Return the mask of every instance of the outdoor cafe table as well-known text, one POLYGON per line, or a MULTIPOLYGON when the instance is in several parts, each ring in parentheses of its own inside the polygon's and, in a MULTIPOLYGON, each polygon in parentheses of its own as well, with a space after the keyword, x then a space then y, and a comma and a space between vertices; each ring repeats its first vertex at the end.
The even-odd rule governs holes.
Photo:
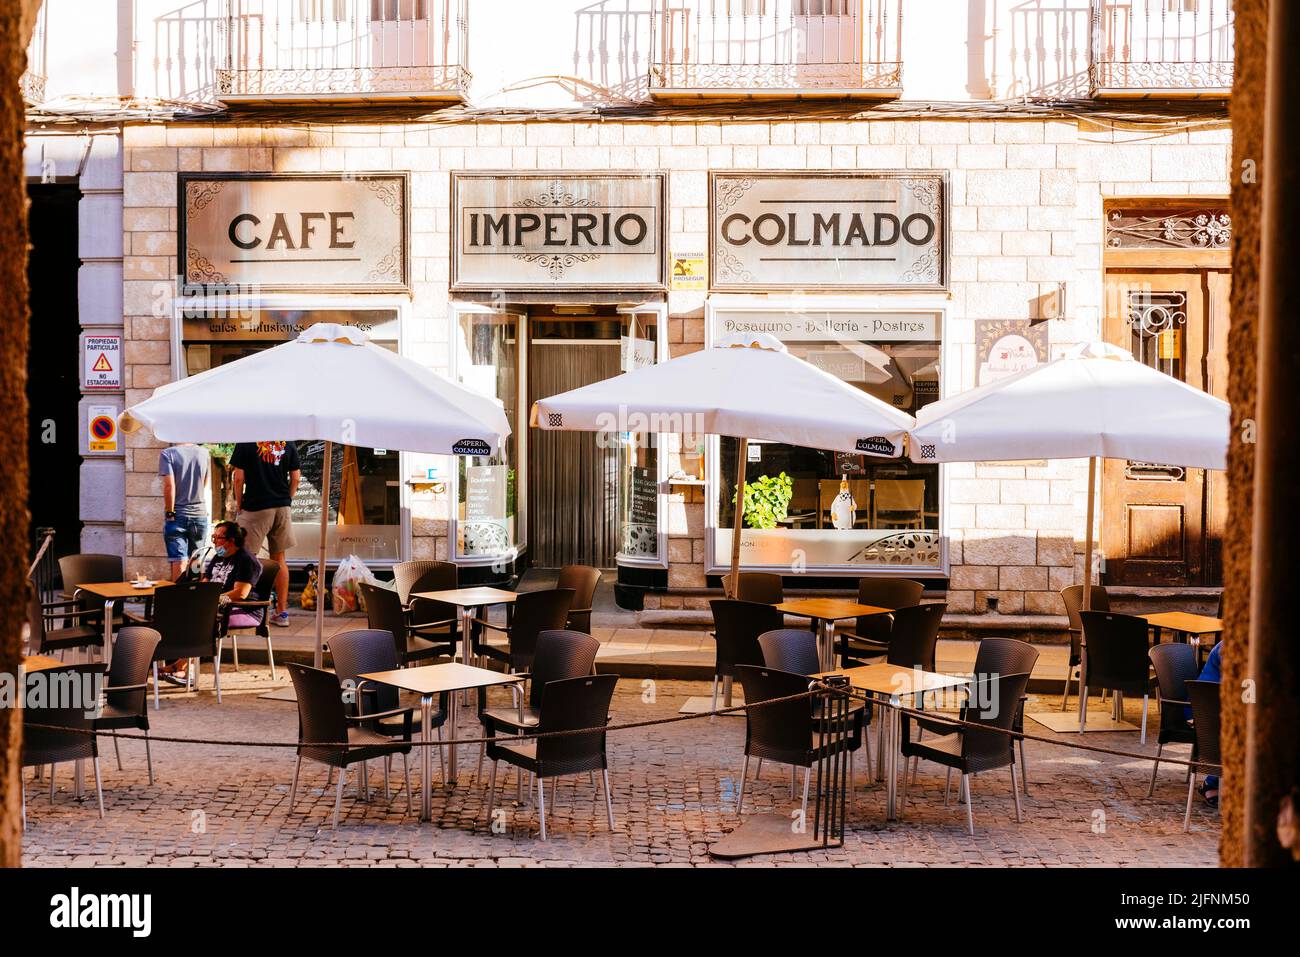
POLYGON ((173 585, 171 581, 152 581, 148 587, 138 587, 132 582, 87 583, 79 586, 76 591, 96 596, 104 600, 104 632, 103 655, 106 666, 111 664, 112 645, 113 607, 117 601, 151 599, 159 588, 173 585))
POLYGON ((835 625, 837 621, 890 613, 894 609, 860 604, 854 600, 835 598, 811 598, 786 601, 775 606, 778 611, 798 617, 806 617, 812 620, 818 640, 819 656, 822 668, 828 670, 835 668, 834 651, 835 625))
MULTIPOLYGON (((419 695, 421 703, 420 732, 424 745, 421 749, 421 820, 431 819, 431 792, 432 758, 430 743, 432 739, 431 719, 433 700, 437 696, 448 692, 448 711, 446 724, 454 741, 457 733, 458 704, 455 692, 521 682, 524 676, 504 674, 459 663, 438 664, 358 675, 358 679, 379 683, 419 695)), ((447 786, 455 785, 457 773, 457 746, 451 745, 448 750, 447 786)))
POLYGON ((896 820, 897 760, 901 745, 901 715, 898 709, 902 698, 939 690, 964 686, 971 682, 969 678, 882 663, 825 672, 812 677, 844 676, 848 678, 852 688, 888 699, 890 706, 883 716, 885 733, 881 748, 886 763, 885 772, 888 820, 896 820))
POLYGON ((517 597, 517 593, 487 586, 477 586, 445 590, 413 593, 410 597, 430 600, 456 606, 460 617, 460 628, 462 640, 462 661, 468 665, 472 659, 471 628, 478 609, 493 605, 514 603, 517 597))
POLYGON ((1163 629, 1188 637, 1198 638, 1203 635, 1218 634, 1223 631, 1223 621, 1218 618, 1182 612, 1165 612, 1139 616, 1146 620, 1151 627, 1155 629, 1155 641, 1159 643, 1163 629))

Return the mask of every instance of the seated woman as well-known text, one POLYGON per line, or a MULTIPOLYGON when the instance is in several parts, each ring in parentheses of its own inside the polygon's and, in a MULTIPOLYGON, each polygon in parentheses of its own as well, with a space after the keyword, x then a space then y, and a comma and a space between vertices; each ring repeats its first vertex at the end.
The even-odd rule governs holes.
MULTIPOLYGON (((222 521, 214 527, 211 539, 216 555, 205 572, 202 580, 220 583, 224 587, 219 600, 223 603, 259 598, 253 592, 253 585, 261 575, 261 562, 245 547, 246 533, 239 525, 231 521, 222 521)), ((160 674, 173 683, 180 684, 186 681, 188 661, 178 660, 167 664, 160 670, 160 674)))
MULTIPOLYGON (((1222 641, 1220 640, 1215 645, 1209 655, 1198 677, 1202 681, 1222 682, 1222 667, 1221 663, 1222 641)), ((1217 806, 1219 794, 1219 780, 1217 775, 1206 775, 1204 782, 1200 785, 1199 790, 1206 803, 1211 806, 1217 806)))

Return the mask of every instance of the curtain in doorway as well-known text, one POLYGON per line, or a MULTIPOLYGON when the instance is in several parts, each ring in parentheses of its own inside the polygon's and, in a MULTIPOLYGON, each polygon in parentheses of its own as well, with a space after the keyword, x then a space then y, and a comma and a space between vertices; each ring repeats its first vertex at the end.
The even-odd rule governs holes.
MULTIPOLYGON (((619 453, 616 447, 600 448, 596 433, 532 430, 529 437, 530 456, 529 547, 535 567, 555 568, 568 564, 585 564, 600 568, 614 568, 619 541, 618 514, 619 453)), ((528 376, 530 402, 620 374, 620 353, 618 340, 552 341, 541 339, 531 343, 528 376)))

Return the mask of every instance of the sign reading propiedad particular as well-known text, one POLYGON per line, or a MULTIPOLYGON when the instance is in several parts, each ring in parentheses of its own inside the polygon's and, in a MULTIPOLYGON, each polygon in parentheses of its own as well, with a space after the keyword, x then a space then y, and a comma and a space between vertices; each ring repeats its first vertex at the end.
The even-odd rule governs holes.
POLYGON ((85 335, 83 339, 83 391, 122 391, 122 337, 118 335, 85 335))
POLYGON ((87 407, 87 446, 89 452, 117 452, 119 448, 116 407, 109 405, 93 405, 87 407))

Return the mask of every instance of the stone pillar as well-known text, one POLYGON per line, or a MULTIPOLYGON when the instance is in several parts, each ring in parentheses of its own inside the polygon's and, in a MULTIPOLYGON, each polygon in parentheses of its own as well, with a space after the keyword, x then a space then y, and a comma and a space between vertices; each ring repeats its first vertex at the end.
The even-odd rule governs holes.
MULTIPOLYGON (((1262 180, 1268 175, 1262 164, 1265 52, 1268 0, 1239 0, 1235 7, 1235 83, 1230 112, 1233 132, 1231 198, 1233 224, 1231 318, 1228 334, 1228 398, 1232 406, 1233 431, 1228 458, 1229 528, 1234 531, 1224 539, 1224 595, 1225 617, 1223 679, 1225 688, 1240 689, 1247 676, 1250 609, 1251 518, 1254 487, 1254 444, 1248 441, 1255 414, 1257 317, 1259 290, 1259 226, 1262 180)), ((1222 820, 1221 863, 1226 866, 1242 865, 1242 786, 1244 779, 1246 708, 1239 693, 1224 694, 1222 740, 1225 769, 1220 805, 1222 820)))
POLYGON ((1259 424, 1254 491, 1249 664, 1248 677, 1257 681, 1257 701, 1246 708, 1246 738, 1241 863, 1247 866, 1279 865, 1299 859, 1294 806, 1300 762, 1300 661, 1296 661, 1297 631, 1290 623, 1293 566, 1288 531, 1300 501, 1300 422, 1294 413, 1300 401, 1300 384, 1294 373, 1300 361, 1300 332, 1292 315, 1293 227, 1300 215, 1300 173, 1294 161, 1300 149, 1300 99, 1295 98, 1294 52, 1300 42, 1300 5, 1277 2, 1270 4, 1268 17, 1262 198, 1260 249, 1256 416, 1259 424), (1279 818, 1289 818, 1288 848, 1279 839, 1279 818))

